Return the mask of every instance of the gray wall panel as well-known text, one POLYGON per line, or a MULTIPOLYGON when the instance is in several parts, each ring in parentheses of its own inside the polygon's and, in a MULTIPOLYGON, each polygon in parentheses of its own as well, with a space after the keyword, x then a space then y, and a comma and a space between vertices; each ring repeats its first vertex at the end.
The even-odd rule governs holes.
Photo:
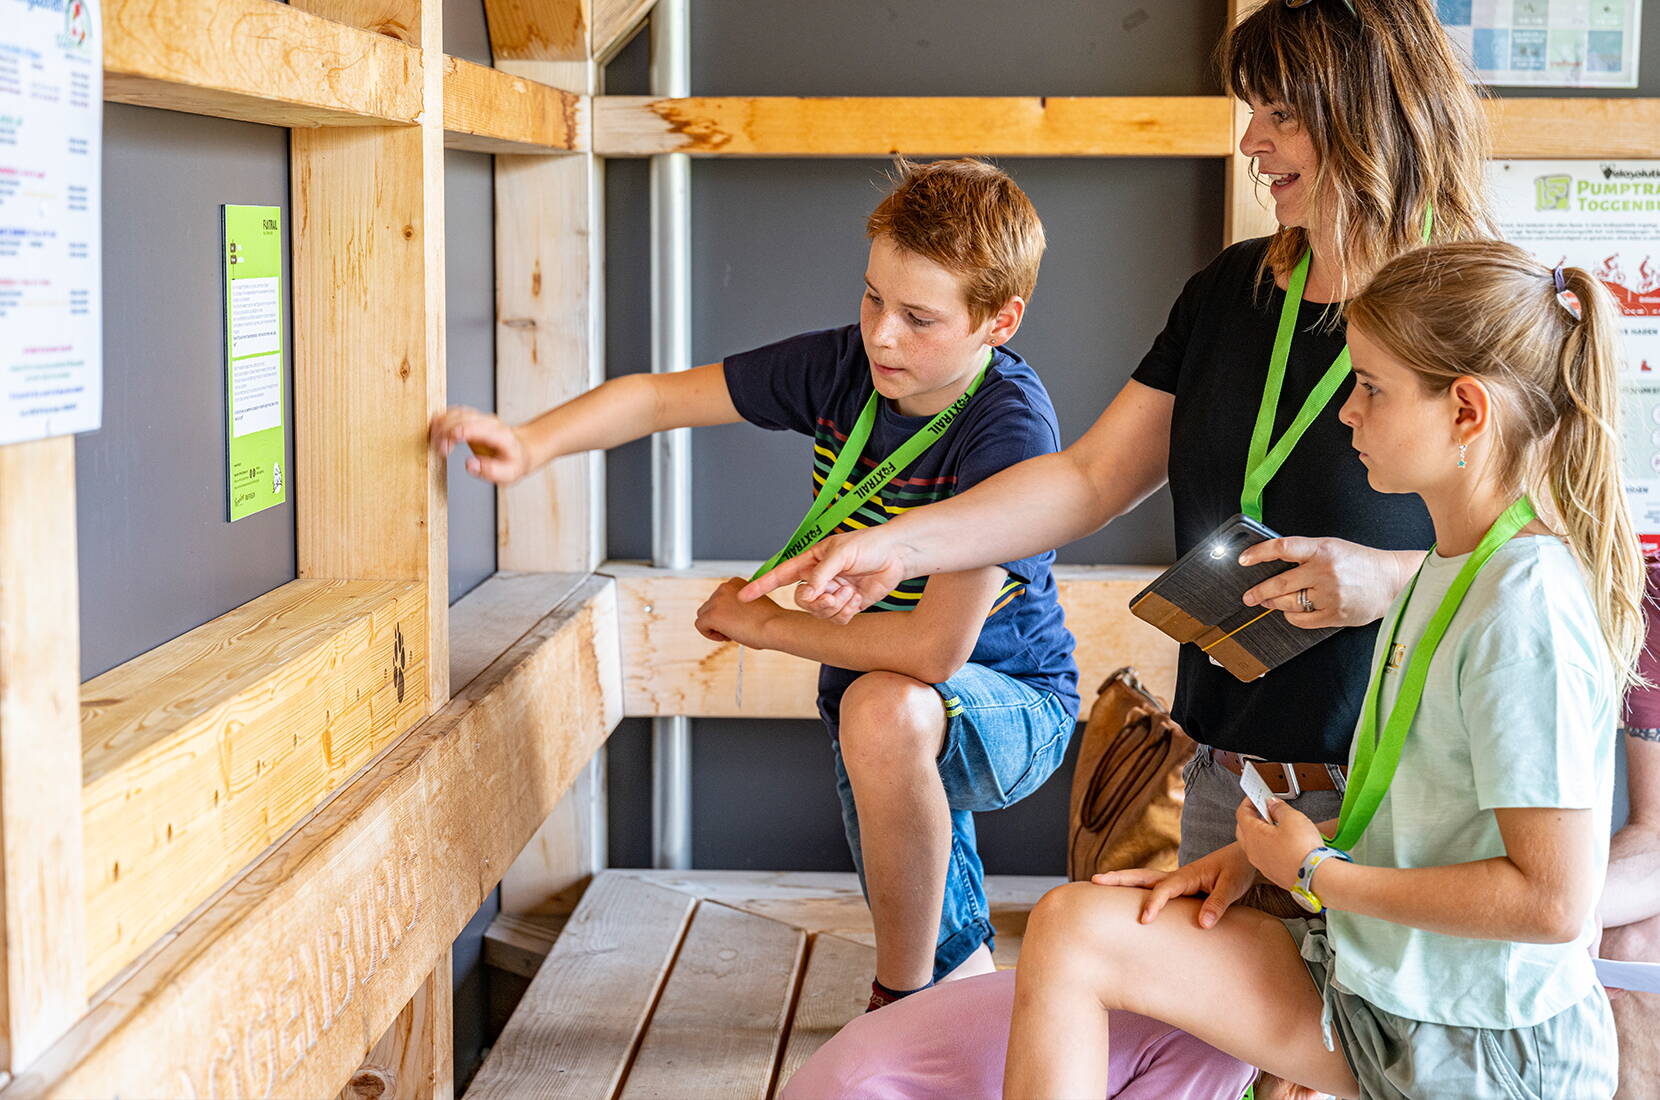
POLYGON ((493 63, 485 12, 482 0, 443 0, 443 44, 445 53, 487 66, 493 63))
MULTIPOLYGON (((227 513, 224 318, 220 205, 226 203, 282 206, 285 239, 290 229, 288 132, 284 129, 110 103, 105 105, 104 190, 104 402, 102 430, 76 438, 77 508, 83 678, 90 678, 295 578, 294 500, 305 488, 290 478, 287 503, 231 524, 227 513)), ((283 309, 286 335, 284 392, 289 471, 293 470, 292 278, 285 247, 283 309)))
MULTIPOLYGON (((493 156, 448 149, 445 155, 446 245, 445 249, 447 402, 489 410, 495 409, 493 156)), ((465 469, 466 448, 453 453, 448 469, 449 598, 452 603, 491 575, 496 569, 496 493, 494 487, 469 475, 465 469)))

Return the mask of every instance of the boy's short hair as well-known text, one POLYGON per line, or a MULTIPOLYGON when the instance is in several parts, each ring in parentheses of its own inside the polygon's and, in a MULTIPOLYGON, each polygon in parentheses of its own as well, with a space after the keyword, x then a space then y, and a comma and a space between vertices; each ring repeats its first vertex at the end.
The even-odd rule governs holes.
POLYGON ((924 257, 961 276, 969 312, 976 326, 986 320, 1014 296, 1030 301, 1046 244, 1043 226, 1029 198, 1006 173, 982 159, 962 158, 922 163, 898 160, 896 184, 867 220, 867 238, 885 237, 898 247, 924 257))

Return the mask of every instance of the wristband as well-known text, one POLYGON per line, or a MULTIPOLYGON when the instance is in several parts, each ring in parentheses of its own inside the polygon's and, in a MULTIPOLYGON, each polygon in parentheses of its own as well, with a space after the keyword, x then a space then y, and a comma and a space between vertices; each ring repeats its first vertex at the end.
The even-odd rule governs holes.
POLYGON ((1330 859, 1338 859, 1345 862, 1352 862, 1350 855, 1341 849, 1329 846, 1322 846, 1314 849, 1305 856, 1298 870, 1295 884, 1289 891, 1302 907, 1312 913, 1319 913, 1326 907, 1312 889, 1313 880, 1316 869, 1324 862, 1330 859))

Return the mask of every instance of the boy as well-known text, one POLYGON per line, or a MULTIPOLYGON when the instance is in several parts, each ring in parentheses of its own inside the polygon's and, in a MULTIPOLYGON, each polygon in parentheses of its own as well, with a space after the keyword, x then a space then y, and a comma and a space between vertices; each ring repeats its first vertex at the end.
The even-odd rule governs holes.
MULTIPOLYGON (((1001 347, 1018 331, 1044 248, 1043 229, 1029 200, 1003 172, 979 160, 900 165, 900 180, 866 223, 871 244, 859 324, 803 335, 685 372, 620 377, 517 428, 471 409, 453 408, 433 419, 431 442, 446 454, 460 441, 472 447, 468 472, 500 485, 564 453, 614 446, 656 431, 739 421, 814 437, 814 506, 779 554, 789 556, 834 530, 862 527, 959 491, 1019 461, 1058 449, 1058 430, 1049 397, 1027 364, 1001 347)), ((872 1009, 945 978, 990 971, 992 933, 971 813, 1005 807, 1037 788, 1062 759, 1078 710, 1077 674, 1046 554, 994 567, 909 581, 845 628, 762 600, 739 603, 740 578, 722 584, 699 611, 696 627, 706 636, 821 662, 818 705, 832 739, 847 835, 872 911, 878 947, 872 1009)))

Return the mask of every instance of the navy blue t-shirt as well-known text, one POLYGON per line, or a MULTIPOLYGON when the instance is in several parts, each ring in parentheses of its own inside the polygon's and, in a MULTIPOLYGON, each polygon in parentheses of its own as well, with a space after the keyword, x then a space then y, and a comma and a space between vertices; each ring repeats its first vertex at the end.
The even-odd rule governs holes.
MULTIPOLYGON (((859 507, 836 530, 847 531, 882 523, 905 510, 931 503, 960 492, 1016 463, 1059 449, 1059 432, 1052 404, 1038 377, 1020 357, 999 347, 976 394, 942 437, 859 507)), ((806 334, 724 359, 724 376, 735 407, 746 420, 766 429, 794 431, 813 438, 811 491, 802 495, 803 513, 817 494, 874 387, 858 324, 806 334)), ((1051 569, 1052 551, 1002 564, 1008 575, 989 609, 970 661, 1057 695, 1075 715, 1079 704, 1073 637, 1066 628, 1051 569)), ((901 415, 882 399, 872 432, 850 481, 857 482, 933 418, 901 415)), ((864 613, 904 612, 916 607, 928 580, 923 577, 908 580, 864 613)), ((861 672, 821 666, 820 699, 838 697, 861 672)), ((775 540, 780 546, 791 532, 779 531, 775 540)))

